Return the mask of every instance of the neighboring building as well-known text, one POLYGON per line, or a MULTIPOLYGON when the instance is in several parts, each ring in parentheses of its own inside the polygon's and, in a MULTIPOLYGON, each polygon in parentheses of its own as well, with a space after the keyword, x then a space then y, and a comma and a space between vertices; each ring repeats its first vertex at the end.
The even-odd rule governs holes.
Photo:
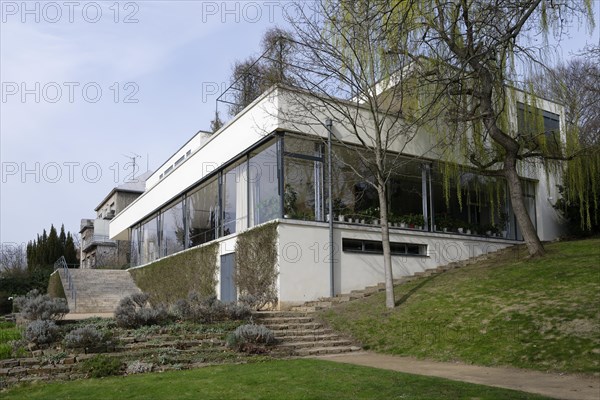
POLYGON ((146 172, 136 178, 112 189, 109 193, 95 209, 96 219, 82 219, 80 227, 81 243, 80 268, 120 267, 130 264, 130 241, 113 240, 109 238, 109 222, 115 215, 123 210, 144 192, 146 180, 153 172, 146 172))
MULTIPOLYGON (((333 134, 345 141, 345 145, 334 145, 333 180, 332 196, 336 214, 333 233, 334 261, 329 260, 329 232, 327 220, 327 187, 326 118, 336 121, 336 115, 317 115, 323 124, 289 122, 291 90, 275 86, 267 91, 211 137, 201 132, 190 141, 199 146, 183 147, 147 180, 146 191, 110 221, 110 240, 131 241, 131 266, 141 266, 192 247, 216 241, 220 244, 219 281, 230 281, 237 234, 265 222, 278 219, 278 287, 279 307, 284 308, 330 295, 347 292, 384 281, 380 228, 369 224, 368 217, 377 203, 375 192, 352 171, 354 152, 347 147, 360 144, 341 123, 334 122, 333 134)), ((423 230, 394 226, 390 230, 394 277, 403 276, 519 243, 521 237, 505 191, 496 191, 493 198, 484 188, 492 178, 466 172, 451 187, 461 187, 462 199, 451 193, 448 205, 443 191, 444 165, 434 155, 423 151, 432 138, 422 134, 406 146, 390 148, 390 152, 402 153, 399 159, 403 166, 389 181, 390 208, 398 223, 410 215, 413 225, 422 216, 423 230), (503 237, 485 235, 493 216, 501 231, 506 231, 503 237), (478 230, 479 235, 466 235, 467 229, 478 230)), ((523 184, 531 217, 542 241, 556 239, 562 232, 560 219, 550 202, 558 197, 554 177, 540 170, 524 171, 523 184)), ((559 105, 543 101, 544 116, 554 128, 564 125, 563 110, 559 105)), ((515 100, 512 124, 517 124, 518 106, 515 100)), ((233 300, 223 295, 218 284, 216 290, 222 300, 233 300)), ((491 182, 498 187, 503 183, 491 182)))

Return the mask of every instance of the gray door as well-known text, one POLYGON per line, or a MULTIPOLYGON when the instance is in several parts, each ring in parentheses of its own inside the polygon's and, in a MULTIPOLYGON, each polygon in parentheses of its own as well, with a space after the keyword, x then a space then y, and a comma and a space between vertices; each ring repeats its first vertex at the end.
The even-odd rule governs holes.
POLYGON ((234 278, 235 274, 235 253, 232 253, 221 256, 221 270, 220 283, 221 301, 228 303, 237 302, 237 291, 234 278))

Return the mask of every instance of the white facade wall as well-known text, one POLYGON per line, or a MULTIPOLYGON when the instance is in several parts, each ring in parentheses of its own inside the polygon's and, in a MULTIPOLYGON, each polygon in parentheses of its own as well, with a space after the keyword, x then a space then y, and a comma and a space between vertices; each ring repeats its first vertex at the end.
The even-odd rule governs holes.
MULTIPOLYGON (((279 284, 280 308, 284 309, 309 301, 330 296, 330 273, 328 223, 322 223, 287 220, 280 220, 278 227, 279 240, 278 247, 279 284)), ((395 242, 427 245, 427 256, 392 256, 394 279, 412 275, 417 272, 499 250, 520 242, 503 239, 467 235, 435 233, 409 229, 390 228, 390 241, 395 242)), ((346 238, 381 241, 381 230, 378 226, 356 225, 341 223, 334 223, 334 235, 335 249, 334 278, 335 294, 347 293, 384 282, 383 255, 344 252, 341 247, 342 239, 346 238)))
POLYGON ((211 134, 207 132, 200 131, 187 142, 160 167, 146 180, 147 189, 151 188, 161 180, 160 176, 165 173, 166 170, 171 167, 176 168, 175 163, 183 157, 185 160, 188 152, 194 153, 204 145, 210 138, 211 134))
POLYGON ((262 139, 277 128, 277 104, 276 97, 270 92, 257 99, 254 107, 250 106, 227 125, 217 132, 206 142, 202 148, 186 160, 167 177, 161 180, 143 194, 113 219, 110 225, 110 238, 127 240, 129 228, 169 202, 184 191, 262 139))

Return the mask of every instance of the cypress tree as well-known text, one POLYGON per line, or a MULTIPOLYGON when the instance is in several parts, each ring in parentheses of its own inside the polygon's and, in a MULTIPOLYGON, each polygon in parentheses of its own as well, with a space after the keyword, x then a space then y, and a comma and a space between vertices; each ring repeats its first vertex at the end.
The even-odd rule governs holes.
POLYGON ((61 224, 61 228, 59 236, 59 241, 61 246, 61 250, 64 252, 67 237, 66 237, 64 228, 64 224, 61 224))
POLYGON ((44 265, 51 265, 62 255, 62 251, 61 246, 56 229, 52 224, 51 226, 46 245, 47 246, 46 251, 46 257, 44 265))
POLYGON ((64 251, 64 256, 66 261, 69 265, 78 263, 77 257, 77 253, 74 242, 73 238, 70 232, 68 232, 66 237, 66 241, 64 251))

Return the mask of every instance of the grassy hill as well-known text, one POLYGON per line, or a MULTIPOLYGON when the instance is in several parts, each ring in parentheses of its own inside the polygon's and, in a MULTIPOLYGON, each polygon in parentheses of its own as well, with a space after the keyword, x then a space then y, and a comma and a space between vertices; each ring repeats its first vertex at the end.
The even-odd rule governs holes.
POLYGON ((397 308, 388 311, 384 306, 384 293, 323 312, 322 316, 335 328, 353 336, 368 349, 378 352, 447 361, 455 361, 484 365, 503 365, 549 371, 600 373, 600 239, 547 244, 547 256, 539 259, 527 259, 525 247, 519 247, 498 257, 475 265, 420 279, 395 287, 397 308))

